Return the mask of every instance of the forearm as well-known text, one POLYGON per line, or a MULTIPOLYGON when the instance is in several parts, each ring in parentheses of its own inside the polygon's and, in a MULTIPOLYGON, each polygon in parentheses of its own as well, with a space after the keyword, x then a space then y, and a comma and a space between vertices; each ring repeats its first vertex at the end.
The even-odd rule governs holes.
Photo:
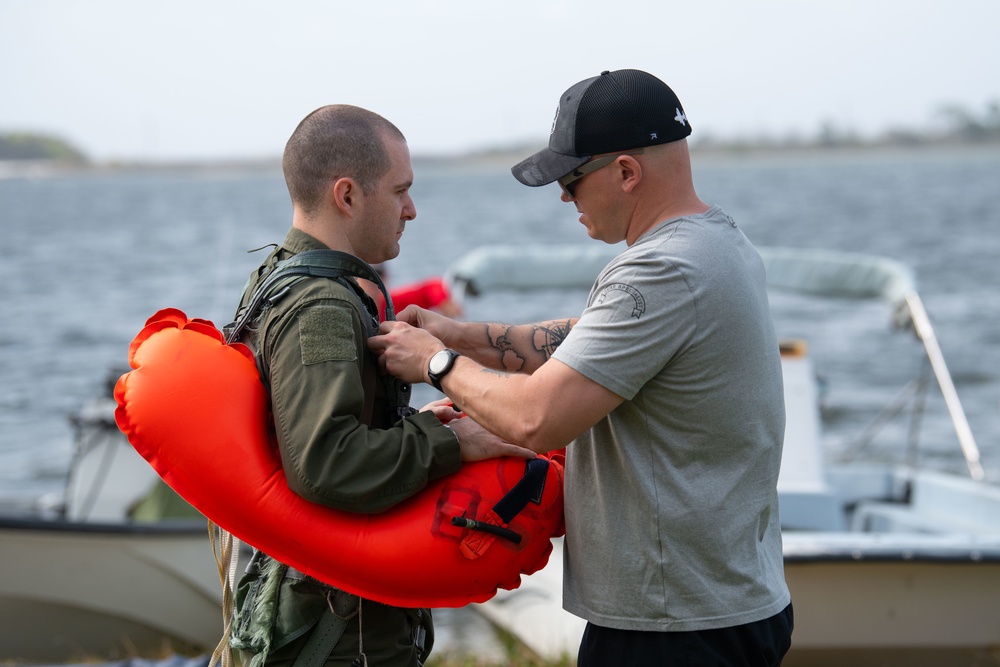
POLYGON ((470 359, 460 357, 442 382, 443 389, 463 410, 484 427, 503 438, 539 453, 562 448, 621 404, 622 398, 558 360, 552 360, 531 375, 485 369, 470 359))
POLYGON ((351 416, 337 416, 327 420, 328 428, 307 432, 305 428, 286 427, 279 436, 279 446, 289 487, 307 500, 345 511, 364 513, 378 513, 391 507, 423 489, 433 479, 460 469, 459 450, 454 435, 440 425, 432 413, 421 413, 402 420, 391 428, 382 430, 368 428, 351 416))
POLYGON ((410 382, 429 381, 429 361, 442 350, 442 343, 460 352, 450 369, 442 367, 434 371, 444 392, 478 424, 507 441, 540 453, 561 448, 621 404, 622 398, 551 355, 576 321, 563 321, 511 327, 481 324, 451 325, 445 334, 439 326, 434 331, 414 327, 406 323, 386 322, 381 325, 382 335, 369 339, 369 345, 379 356, 383 368, 400 379, 410 382), (485 359, 488 363, 483 365, 476 359, 485 359))
POLYGON ((540 453, 565 446, 571 438, 567 438, 565 442, 555 442, 548 434, 543 432, 547 407, 540 401, 531 399, 531 375, 510 372, 483 367, 469 357, 460 357, 456 362, 454 369, 445 377, 442 386, 447 395, 470 417, 489 431, 510 442, 523 446, 540 453))
POLYGON ((451 336, 443 337, 442 342, 487 368, 508 373, 532 373, 548 360, 576 322, 576 318, 555 320, 532 324, 514 325, 474 322, 460 323, 453 331, 451 336))

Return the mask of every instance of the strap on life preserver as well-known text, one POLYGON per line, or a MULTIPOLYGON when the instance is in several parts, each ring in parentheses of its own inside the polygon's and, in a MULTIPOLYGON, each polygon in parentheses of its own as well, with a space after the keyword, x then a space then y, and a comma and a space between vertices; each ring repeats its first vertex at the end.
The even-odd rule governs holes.
POLYGON ((527 462, 524 476, 517 484, 494 505, 493 510, 507 524, 531 502, 537 505, 541 503, 550 462, 547 458, 535 458, 527 462))
POLYGON ((506 526, 530 503, 540 505, 549 468, 549 459, 542 457, 528 461, 523 476, 493 507, 483 520, 474 520, 464 516, 454 516, 451 521, 454 526, 470 529, 470 534, 461 542, 461 548, 466 557, 473 559, 477 558, 485 552, 497 537, 509 540, 519 545, 523 537, 506 526))

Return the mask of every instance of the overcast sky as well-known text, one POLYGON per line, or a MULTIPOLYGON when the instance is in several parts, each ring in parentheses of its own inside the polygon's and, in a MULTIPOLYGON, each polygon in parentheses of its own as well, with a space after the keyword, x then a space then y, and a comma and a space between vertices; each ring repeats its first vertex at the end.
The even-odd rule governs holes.
POLYGON ((687 0, 499 0, 280 0, 176 0, 154 3, 137 0, 0 0, 0 132, 26 130, 60 135, 97 160, 272 157, 278 155, 299 119, 316 107, 335 102, 365 106, 389 118, 406 134, 414 154, 457 152, 524 141, 545 142, 560 92, 603 69, 638 68, 655 73, 677 91, 697 136, 814 135, 823 123, 872 135, 890 127, 929 128, 944 105, 958 105, 980 115, 1000 94, 1000 4, 997 0, 687 0))

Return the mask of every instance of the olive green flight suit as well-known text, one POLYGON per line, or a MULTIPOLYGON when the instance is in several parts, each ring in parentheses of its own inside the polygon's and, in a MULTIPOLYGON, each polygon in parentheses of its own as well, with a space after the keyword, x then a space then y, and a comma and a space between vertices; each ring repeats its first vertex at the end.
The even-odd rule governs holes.
MULTIPOLYGON (((256 351, 262 378, 268 388, 282 463, 290 488, 308 500, 349 512, 378 513, 412 496, 434 479, 456 472, 461 466, 457 439, 430 412, 413 414, 408 405, 409 388, 379 371, 365 341, 378 330, 374 302, 343 279, 308 278, 295 283, 284 297, 263 309, 258 327, 243 337, 256 351)), ((232 647, 241 649, 245 665, 255 655, 252 665, 292 665, 321 618, 333 609, 351 619, 326 665, 350 665, 363 649, 369 664, 390 667, 417 667, 427 657, 434 638, 429 609, 400 609, 364 599, 359 608, 355 599, 260 554, 239 582, 232 647)), ((246 294, 250 294, 278 262, 306 250, 326 248, 318 240, 292 227, 282 244, 251 277, 246 294)))

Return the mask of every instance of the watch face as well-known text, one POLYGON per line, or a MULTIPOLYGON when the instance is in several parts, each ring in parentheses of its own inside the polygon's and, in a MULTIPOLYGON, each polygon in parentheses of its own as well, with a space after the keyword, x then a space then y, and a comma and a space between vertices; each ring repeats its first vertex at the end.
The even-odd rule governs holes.
POLYGON ((449 359, 449 355, 447 351, 443 350, 434 354, 430 360, 428 366, 430 372, 436 374, 441 372, 446 368, 449 359))

